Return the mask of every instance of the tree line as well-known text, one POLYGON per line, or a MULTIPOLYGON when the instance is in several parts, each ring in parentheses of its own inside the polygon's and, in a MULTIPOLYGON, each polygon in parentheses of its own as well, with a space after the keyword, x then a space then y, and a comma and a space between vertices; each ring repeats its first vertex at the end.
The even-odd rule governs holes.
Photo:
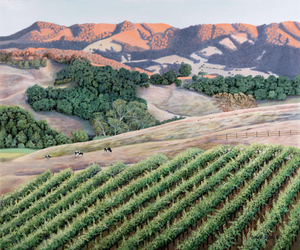
POLYGON ((0 63, 3 63, 23 69, 28 69, 31 67, 35 67, 33 68, 38 69, 41 67, 39 66, 46 67, 47 65, 47 60, 44 58, 36 58, 28 60, 22 59, 24 60, 14 59, 13 58, 13 54, 12 52, 0 51, 0 63))
POLYGON ((271 75, 267 78, 262 77, 264 76, 259 75, 252 77, 251 75, 247 76, 243 76, 238 74, 232 77, 230 76, 225 77, 219 76, 213 79, 205 78, 195 75, 193 76, 193 80, 192 84, 186 84, 184 88, 191 88, 199 92, 203 92, 208 95, 213 96, 220 93, 228 93, 232 95, 240 93, 253 96, 257 100, 262 100, 266 99, 273 100, 285 100, 287 96, 300 95, 300 76, 295 76, 294 80, 290 80, 288 77, 284 76, 275 77, 274 75, 271 75))
POLYGON ((181 64, 178 70, 179 74, 178 76, 173 69, 170 70, 162 74, 153 74, 150 78, 150 83, 156 85, 169 85, 173 83, 175 83, 177 87, 178 87, 182 85, 182 81, 177 78, 180 77, 185 77, 190 75, 192 70, 192 69, 191 65, 185 63, 181 64))

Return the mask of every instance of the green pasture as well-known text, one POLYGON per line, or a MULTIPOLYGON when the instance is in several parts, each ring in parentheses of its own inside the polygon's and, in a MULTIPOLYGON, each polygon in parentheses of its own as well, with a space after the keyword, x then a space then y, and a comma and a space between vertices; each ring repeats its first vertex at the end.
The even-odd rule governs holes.
POLYGON ((19 148, 3 148, 5 149, 0 149, 0 162, 5 162, 10 161, 17 158, 24 156, 28 154, 30 154, 36 151, 38 151, 37 149, 19 148))

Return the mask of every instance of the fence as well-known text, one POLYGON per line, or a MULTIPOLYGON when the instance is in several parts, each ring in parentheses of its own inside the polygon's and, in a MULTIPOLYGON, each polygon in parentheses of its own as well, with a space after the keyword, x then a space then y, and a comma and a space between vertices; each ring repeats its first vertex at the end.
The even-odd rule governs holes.
POLYGON ((279 136, 296 135, 300 135, 300 131, 298 130, 290 130, 288 131, 272 131, 254 132, 235 133, 231 133, 223 135, 216 135, 215 137, 216 141, 218 139, 234 139, 243 138, 258 137, 262 137, 279 136))

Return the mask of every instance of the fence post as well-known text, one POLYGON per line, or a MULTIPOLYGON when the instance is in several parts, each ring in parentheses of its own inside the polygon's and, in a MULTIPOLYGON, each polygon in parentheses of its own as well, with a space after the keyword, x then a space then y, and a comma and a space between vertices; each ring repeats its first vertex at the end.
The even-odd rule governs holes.
POLYGON ((256 137, 258 137, 257 130, 256 132, 256 137))
POLYGON ((291 129, 290 131, 290 136, 291 134, 291 129))
POLYGON ((227 139, 227 133, 226 135, 226 141, 227 139))
POLYGON ((269 138, 269 131, 267 131, 268 135, 269 138))
POLYGON ((236 134, 236 139, 237 137, 237 132, 236 134))
POLYGON ((247 137, 247 131, 246 133, 246 139, 247 137))
POLYGON ((279 137, 280 135, 280 131, 278 131, 279 133, 279 137))

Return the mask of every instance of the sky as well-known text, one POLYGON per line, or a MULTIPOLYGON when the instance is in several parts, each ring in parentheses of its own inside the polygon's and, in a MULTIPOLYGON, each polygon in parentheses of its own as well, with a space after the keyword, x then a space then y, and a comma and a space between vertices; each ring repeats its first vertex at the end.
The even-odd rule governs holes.
POLYGON ((269 24, 273 22, 294 21, 300 22, 300 0, 0 0, 0 36, 8 36, 28 27, 37 21, 49 22, 61 25, 70 26, 74 24, 93 23, 111 23, 116 24, 126 20, 135 23, 165 23, 178 28, 183 28, 199 24, 238 23, 245 23, 255 25, 269 24))

